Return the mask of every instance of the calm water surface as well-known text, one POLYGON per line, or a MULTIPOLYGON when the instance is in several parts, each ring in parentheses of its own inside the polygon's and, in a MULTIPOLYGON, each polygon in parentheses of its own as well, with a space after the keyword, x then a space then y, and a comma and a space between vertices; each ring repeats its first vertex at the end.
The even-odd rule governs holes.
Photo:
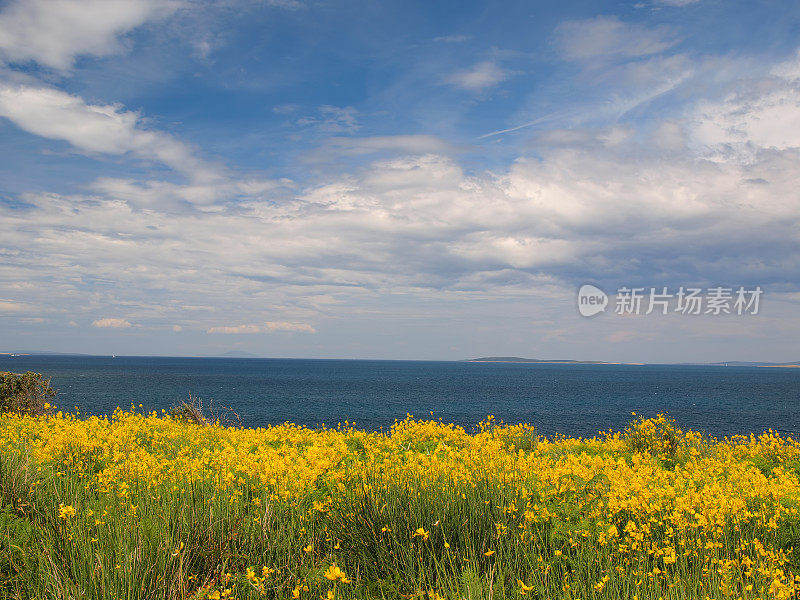
POLYGON ((621 429, 631 418, 631 411, 650 416, 665 410, 683 426, 719 436, 773 430, 796 435, 800 429, 800 369, 743 367, 508 364, 406 361, 115 357, 44 356, 0 357, 0 370, 38 371, 52 378, 52 385, 59 390, 56 404, 65 410, 78 406, 82 413, 109 414, 117 407, 142 404, 147 411, 167 408, 191 395, 217 407, 229 407, 239 414, 245 426, 259 426, 288 421, 309 426, 334 425, 343 420, 355 421, 360 428, 384 429, 409 412, 419 417, 434 416, 469 428, 490 414, 508 422, 533 423, 543 434, 592 435, 607 428, 621 429))

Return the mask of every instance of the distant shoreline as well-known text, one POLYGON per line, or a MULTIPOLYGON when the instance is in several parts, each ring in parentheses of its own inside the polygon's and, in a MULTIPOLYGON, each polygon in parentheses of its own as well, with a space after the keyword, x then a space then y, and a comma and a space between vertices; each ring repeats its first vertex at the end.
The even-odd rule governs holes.
POLYGON ((213 355, 179 356, 147 355, 96 355, 76 353, 42 352, 35 351, 21 352, 5 352, 0 352, 0 359, 9 358, 29 358, 33 359, 43 357, 68 358, 96 358, 183 359, 244 359, 263 360, 360 361, 419 362, 440 362, 514 364, 576 365, 643 366, 649 365, 656 366, 726 367, 769 368, 800 368, 800 361, 783 363, 735 361, 713 362, 652 363, 636 362, 616 362, 596 360, 548 359, 535 359, 520 357, 482 357, 467 359, 432 360, 428 359, 336 358, 264 357, 235 352, 213 355))
MULTIPOLYGON (((480 357, 472 359, 466 359, 460 362, 481 363, 526 364, 548 364, 571 365, 623 365, 642 366, 655 363, 627 362, 587 361, 559 359, 533 359, 518 357, 480 357)), ((788 363, 773 363, 728 361, 727 362, 705 363, 656 363, 678 366, 736 367, 785 368, 800 368, 800 362, 788 363)))
POLYGON ((489 363, 512 364, 554 364, 577 365, 636 365, 641 366, 646 363, 640 363, 592 361, 558 360, 497 360, 475 359, 469 359, 462 362, 477 363, 489 363))

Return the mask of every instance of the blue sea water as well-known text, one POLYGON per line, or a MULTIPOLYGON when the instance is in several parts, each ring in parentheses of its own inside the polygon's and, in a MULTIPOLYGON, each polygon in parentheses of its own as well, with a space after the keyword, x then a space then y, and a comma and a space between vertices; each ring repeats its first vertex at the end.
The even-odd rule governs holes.
POLYGON ((649 416, 665 411, 682 426, 717 436, 763 432, 768 429, 795 436, 800 430, 800 369, 775 368, 656 365, 585 365, 343 360, 51 356, 0 356, 0 370, 40 372, 52 379, 52 385, 59 390, 55 403, 65 411, 77 406, 83 414, 111 414, 115 408, 142 404, 145 410, 162 410, 192 395, 217 408, 229 407, 239 414, 243 425, 254 427, 288 421, 313 427, 354 420, 359 428, 376 429, 387 428, 410 413, 418 417, 440 419, 470 428, 490 414, 503 421, 533 423, 541 433, 589 436, 610 428, 620 430, 632 419, 631 412, 649 416))

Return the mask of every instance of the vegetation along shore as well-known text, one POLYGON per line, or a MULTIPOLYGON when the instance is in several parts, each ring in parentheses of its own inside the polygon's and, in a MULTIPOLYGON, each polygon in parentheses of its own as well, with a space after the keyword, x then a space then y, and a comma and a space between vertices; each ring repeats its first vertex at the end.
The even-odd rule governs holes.
POLYGON ((621 599, 794 598, 800 588, 800 443, 770 432, 718 440, 682 430, 667 416, 633 417, 626 429, 586 439, 540 437, 531 425, 498 423, 490 416, 471 431, 432 419, 405 418, 385 432, 365 432, 345 422, 333 429, 314 430, 290 424, 255 429, 206 421, 191 409, 158 414, 131 408, 106 418, 59 412, 42 396, 42 415, 8 409, 0 419, 0 598, 149 599, 291 598, 333 600, 355 598, 453 599, 506 598, 621 599))

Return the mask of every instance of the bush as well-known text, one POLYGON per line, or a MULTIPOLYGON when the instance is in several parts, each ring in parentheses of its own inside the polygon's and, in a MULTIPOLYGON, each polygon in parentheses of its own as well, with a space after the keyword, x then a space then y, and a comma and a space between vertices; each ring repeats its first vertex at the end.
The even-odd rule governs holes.
POLYGON ((188 400, 180 402, 170 408, 170 415, 175 419, 179 421, 196 425, 206 426, 210 424, 204 413, 202 402, 198 399, 190 395, 188 400))
POLYGON ((515 451, 524 450, 522 451, 531 452, 536 450, 539 440, 539 434, 533 425, 522 424, 499 427, 495 430, 503 442, 504 446, 510 450, 515 451))
POLYGON ((0 372, 0 412, 12 412, 35 416, 49 414, 53 409, 49 402, 56 394, 56 390, 50 387, 50 379, 44 379, 41 374, 29 371, 23 374, 7 372, 0 372))
POLYGON ((649 453, 653 456, 664 459, 674 459, 683 433, 676 425, 674 420, 663 414, 659 414, 655 417, 647 419, 643 417, 639 417, 628 425, 625 429, 622 437, 632 452, 649 453))
POLYGON ((240 415, 231 408, 215 406, 212 398, 206 407, 201 399, 190 394, 188 400, 180 401, 173 405, 169 410, 169 415, 174 419, 180 422, 201 426, 219 425, 226 427, 243 427, 240 415))

